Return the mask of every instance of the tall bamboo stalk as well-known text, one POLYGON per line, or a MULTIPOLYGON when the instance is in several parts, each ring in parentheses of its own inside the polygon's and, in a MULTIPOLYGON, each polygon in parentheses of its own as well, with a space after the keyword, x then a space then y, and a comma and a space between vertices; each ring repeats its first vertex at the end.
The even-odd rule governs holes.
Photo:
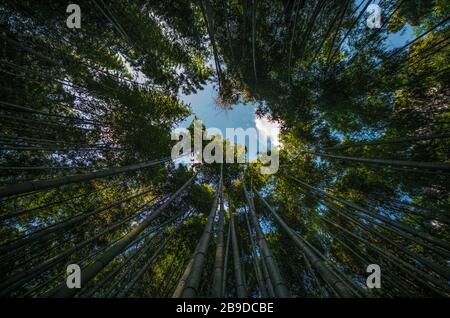
POLYGON ((326 263, 321 260, 309 247, 304 241, 304 239, 297 235, 295 233, 273 209, 267 202, 259 193, 260 192, 255 191, 261 200, 274 217, 277 222, 280 226, 288 235, 294 242, 305 254, 308 259, 311 263, 317 270, 323 279, 331 286, 337 290, 339 296, 348 298, 353 297, 356 295, 352 291, 348 289, 346 285, 336 276, 326 263))
POLYGON ((245 183, 243 183, 244 191, 245 196, 249 207, 250 215, 256 234, 257 241, 262 253, 263 258, 267 266, 270 277, 276 296, 282 298, 287 298, 291 296, 287 288, 281 275, 267 243, 264 236, 257 218, 254 206, 253 199, 250 195, 246 188, 245 183))
POLYGON ((243 277, 238 243, 236 234, 235 223, 234 219, 235 219, 234 213, 230 212, 230 216, 231 238, 232 244, 233 262, 234 266, 236 293, 238 298, 247 298, 247 292, 243 277))
POLYGON ((163 159, 155 160, 149 162, 120 167, 115 167, 90 173, 90 174, 75 175, 63 177, 58 179, 37 181, 31 181, 0 188, 0 198, 34 191, 38 191, 55 188, 72 183, 76 183, 118 174, 128 172, 139 170, 162 163, 169 161, 172 158, 168 157, 163 159))
POLYGON ((117 296, 117 297, 122 298, 127 296, 129 292, 134 286, 137 282, 147 271, 150 266, 159 256, 164 248, 165 247, 172 236, 173 232, 171 235, 169 235, 153 254, 149 258, 145 263, 139 270, 131 280, 125 287, 117 296))
POLYGON ((113 278, 113 284, 103 293, 103 297, 107 298, 111 298, 115 296, 118 292, 118 288, 127 277, 129 273, 131 273, 133 269, 138 263, 141 259, 145 257, 152 247, 155 245, 153 241, 146 242, 146 246, 144 246, 133 254, 131 258, 131 262, 124 261, 121 263, 129 263, 129 264, 123 273, 113 278))
POLYGON ((343 160, 360 162, 364 163, 377 164, 388 166, 410 167, 414 168, 436 170, 450 172, 450 164, 446 163, 436 162, 423 162, 409 161, 393 160, 377 159, 356 157, 344 156, 327 154, 323 153, 309 152, 308 153, 316 156, 332 158, 343 160))
POLYGON ((64 199, 57 200, 31 208, 13 212, 11 213, 5 214, 0 216, 0 222, 14 218, 39 210, 44 210, 44 209, 55 205, 73 201, 82 197, 87 197, 91 195, 92 194, 97 192, 97 190, 86 193, 84 193, 80 195, 74 196, 64 199))
POLYGON ((225 251, 224 264, 223 280, 222 285, 222 296, 224 297, 226 291, 227 273, 229 253, 230 246, 231 228, 231 222, 229 222, 227 236, 225 251))
POLYGON ((347 234, 352 237, 363 243, 369 248, 373 250, 386 260, 406 273, 413 276, 415 280, 428 289, 437 295, 445 297, 448 297, 449 292, 444 292, 436 288, 435 286, 439 286, 441 288, 445 290, 450 290, 445 282, 437 281, 430 276, 418 269, 414 266, 406 262, 402 259, 391 253, 385 250, 380 248, 361 237, 353 233, 336 223, 325 217, 323 217, 322 220, 331 225, 339 229, 347 234))
POLYGON ((257 77, 256 60, 256 48, 255 44, 256 40, 256 4, 255 0, 252 0, 252 51, 253 69, 254 73, 255 81, 257 81, 257 77))
POLYGON ((106 234, 114 231, 127 222, 131 220, 142 213, 143 213, 142 209, 139 209, 138 212, 119 221, 97 234, 84 241, 41 263, 35 267, 19 273, 9 278, 0 285, 0 296, 3 296, 19 288, 56 264, 57 264, 71 255, 80 250, 91 243, 95 241, 100 237, 106 234))
MULTIPOLYGON (((195 174, 179 189, 169 197, 170 198, 152 213, 143 221, 132 229, 129 233, 103 253, 98 259, 83 270, 83 274, 81 276, 81 284, 84 285, 97 275, 108 263, 118 255, 143 231, 157 218, 161 215, 166 208, 189 186, 191 185, 197 174, 195 174)), ((49 294, 54 297, 69 297, 74 296, 77 292, 77 290, 68 288, 64 282, 58 287, 54 289, 52 293, 49 294)))
POLYGON ((261 259, 261 264, 262 272, 266 288, 267 288, 268 296, 270 298, 275 298, 276 296, 275 291, 272 284, 265 260, 262 256, 261 259))
POLYGON ((202 235, 192 257, 172 297, 177 298, 179 297, 184 298, 191 298, 197 296, 198 289, 207 252, 215 215, 217 210, 222 180, 220 180, 218 184, 215 197, 211 209, 210 214, 208 218, 202 235))
POLYGON ((442 248, 446 251, 450 251, 450 244, 440 239, 434 237, 428 234, 414 229, 407 225, 383 216, 377 213, 368 210, 360 206, 355 203, 333 196, 322 190, 311 186, 295 177, 288 175, 288 177, 304 186, 309 189, 315 192, 325 196, 335 201, 339 202, 356 210, 364 213, 391 225, 413 236, 417 236, 438 246, 442 248))
MULTIPOLYGON (((347 220, 355 224, 364 230, 374 235, 382 240, 388 244, 393 246, 402 252, 407 255, 415 262, 420 263, 426 266, 433 271, 444 277, 448 281, 449 273, 448 269, 440 265, 422 257, 419 255, 400 245, 391 239, 385 236, 381 233, 370 227, 354 217, 348 210, 344 208, 339 206, 327 198, 326 200, 322 200, 319 196, 312 195, 318 198, 326 206, 331 210, 336 212, 342 216, 347 220)), ((420 271, 421 275, 425 275, 426 279, 431 280, 434 284, 438 285, 442 285, 442 282, 431 276, 427 276, 424 272, 420 271)), ((384 225, 378 222, 376 225, 387 228, 389 230, 393 230, 388 228, 384 225)))
MULTIPOLYGON (((449 269, 442 266, 427 259, 422 257, 397 243, 391 239, 387 237, 375 229, 366 225, 351 215, 343 209, 333 203, 328 201, 333 208, 332 209, 342 215, 348 220, 353 223, 357 225, 364 230, 370 233, 379 238, 388 244, 393 246, 414 260, 426 266, 430 269, 442 276, 446 279, 450 281, 450 273, 449 269)), ((384 227, 382 224, 378 224, 382 227, 384 227)))
POLYGON ((393 144, 410 142, 414 142, 430 140, 450 138, 450 133, 445 134, 433 135, 425 135, 413 137, 406 137, 391 139, 371 141, 365 142, 361 142, 354 144, 342 144, 331 147, 324 148, 324 150, 341 150, 349 148, 357 148, 367 146, 380 145, 393 144))
POLYGON ((251 245, 252 259, 259 290, 262 298, 268 298, 269 296, 266 287, 264 283, 264 279, 262 274, 259 262, 259 259, 256 254, 256 244, 255 244, 251 230, 250 223, 248 218, 248 214, 246 212, 245 217, 251 245))
POLYGON ((224 207, 223 184, 223 162, 221 166, 220 179, 222 182, 220 186, 220 199, 219 216, 217 228, 216 251, 215 257, 213 278, 212 297, 223 298, 222 287, 224 271, 224 222, 224 207))
POLYGON ((13 241, 8 242, 0 246, 0 254, 4 254, 13 250, 29 244, 44 237, 72 226, 85 220, 91 216, 95 215, 120 205, 125 202, 129 201, 137 197, 141 196, 150 192, 152 190, 148 190, 139 193, 135 195, 124 198, 120 200, 115 201, 107 206, 100 208, 94 210, 71 218, 52 225, 37 231, 31 233, 23 238, 17 239, 13 241))

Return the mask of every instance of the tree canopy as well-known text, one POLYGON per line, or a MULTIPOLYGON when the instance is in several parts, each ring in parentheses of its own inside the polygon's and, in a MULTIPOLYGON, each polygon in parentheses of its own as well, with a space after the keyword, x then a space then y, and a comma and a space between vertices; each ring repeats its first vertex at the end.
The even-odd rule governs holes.
MULTIPOLYGON (((450 244, 449 189, 450 168, 449 55, 449 26, 450 0, 379 1, 383 26, 371 30, 366 23, 370 1, 282 0, 105 1, 80 0, 81 28, 67 28, 67 2, 7 1, 0 3, 0 124, 0 295, 10 297, 314 297, 448 297, 450 244), (256 106, 256 116, 266 116, 281 126, 279 150, 279 168, 277 174, 261 174, 262 157, 245 163, 198 163, 194 153, 180 161, 171 159, 171 131, 192 114, 192 108, 181 100, 181 94, 195 94, 211 81, 217 87, 217 104, 230 113, 238 102, 256 106), (81 290, 66 286, 67 264, 78 264, 82 270, 81 290), (366 283, 370 263, 381 267, 382 288, 370 288, 366 283), (403 45, 393 48, 389 45, 391 33, 411 31, 415 36, 403 45)), ((248 151, 243 145, 234 145, 234 141, 212 136, 213 141, 234 149, 234 158, 248 151)))

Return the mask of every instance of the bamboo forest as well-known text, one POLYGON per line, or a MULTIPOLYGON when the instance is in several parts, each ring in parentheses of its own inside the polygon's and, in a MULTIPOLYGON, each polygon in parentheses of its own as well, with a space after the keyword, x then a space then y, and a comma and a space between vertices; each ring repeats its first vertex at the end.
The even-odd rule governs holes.
POLYGON ((446 298, 450 296, 450 22, 450 0, 191 0, 187 1, 137 0, 14 1, 4 0, 0 4, 0 297, 13 298, 446 298), (195 122, 203 119, 185 98, 197 96, 211 87, 214 95, 207 111, 226 117, 240 109, 279 128, 279 142, 269 142, 267 151, 250 156, 249 143, 209 133, 206 121, 199 128, 203 146, 173 157, 174 148, 184 135, 173 137, 175 129, 185 122, 186 144, 195 144, 195 122), (271 157, 278 167, 273 173, 263 173, 271 157), (209 150, 216 160, 199 159, 198 152, 209 150))

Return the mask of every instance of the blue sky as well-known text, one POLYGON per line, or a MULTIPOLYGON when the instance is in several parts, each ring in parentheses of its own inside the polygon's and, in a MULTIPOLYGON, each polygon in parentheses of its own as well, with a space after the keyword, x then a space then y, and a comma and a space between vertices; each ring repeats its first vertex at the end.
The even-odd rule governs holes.
MULTIPOLYGON (((251 104, 235 104, 231 110, 224 110, 219 108, 215 103, 215 98, 217 95, 216 89, 213 83, 208 83, 203 90, 199 90, 196 94, 186 95, 181 95, 180 98, 186 103, 191 106, 193 114, 183 121, 179 126, 185 128, 190 125, 195 116, 201 119, 206 128, 217 128, 221 130, 223 136, 226 138, 226 128, 241 128, 246 129, 250 127, 256 128, 255 120, 257 120, 254 115, 255 105, 251 104)), ((250 161, 256 157, 256 152, 249 153, 250 161)))
MULTIPOLYGON (((179 127, 187 127, 192 121, 195 115, 201 119, 207 128, 215 127, 221 130, 225 137, 225 128, 241 128, 246 129, 250 127, 257 128, 259 133, 263 129, 265 134, 274 138, 278 131, 274 125, 265 120, 257 119, 254 113, 255 105, 249 104, 245 105, 241 104, 235 105, 232 110, 221 110, 215 103, 215 97, 217 94, 213 83, 208 83, 203 90, 199 90, 196 94, 186 95, 179 96, 183 101, 191 106, 193 114, 180 124, 179 127)), ((407 25, 404 29, 394 34, 390 34, 385 43, 390 49, 400 47, 409 41, 414 37, 412 29, 407 25)), ((357 5, 364 0, 355 0, 357 5)), ((251 154, 249 158, 253 159, 255 154, 251 154)), ((363 21, 368 17, 364 16, 363 21)), ((378 1, 373 1, 373 3, 378 3, 378 1)))
POLYGON ((212 83, 208 83, 205 87, 196 94, 186 95, 181 95, 181 99, 192 107, 193 115, 188 118, 182 123, 181 122, 180 127, 187 127, 191 122, 195 115, 201 119, 207 128, 210 127, 215 127, 221 129, 225 134, 225 129, 228 128, 235 127, 233 128, 241 127, 245 129, 249 127, 255 127, 255 123, 254 112, 255 106, 251 104, 244 105, 242 104, 235 105, 232 110, 225 111, 218 108, 215 104, 215 97, 217 93, 212 83))

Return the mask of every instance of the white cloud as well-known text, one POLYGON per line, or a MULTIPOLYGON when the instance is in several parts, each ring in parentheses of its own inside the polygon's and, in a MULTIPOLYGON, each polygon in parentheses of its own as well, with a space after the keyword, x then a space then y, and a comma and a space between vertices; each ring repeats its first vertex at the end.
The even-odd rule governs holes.
POLYGON ((271 140, 272 147, 278 148, 282 146, 279 139, 280 129, 280 125, 278 122, 272 121, 266 116, 259 118, 255 115, 255 125, 259 135, 259 143, 260 143, 259 147, 260 151, 265 151, 267 147, 267 140, 271 140))

